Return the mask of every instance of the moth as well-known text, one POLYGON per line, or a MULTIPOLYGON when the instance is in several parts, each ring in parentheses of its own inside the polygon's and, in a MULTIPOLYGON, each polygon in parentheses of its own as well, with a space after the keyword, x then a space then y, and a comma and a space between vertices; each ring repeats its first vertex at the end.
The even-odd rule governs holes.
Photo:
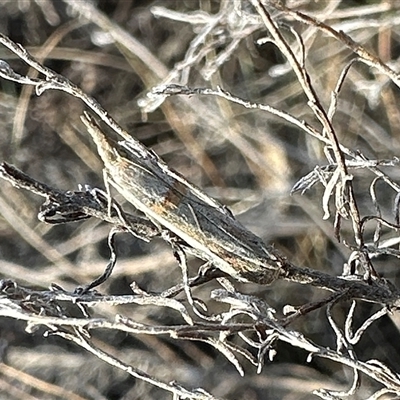
POLYGON ((239 223, 228 208, 209 196, 178 173, 169 168, 164 161, 135 138, 114 142, 102 131, 97 123, 87 112, 81 118, 97 147, 98 152, 104 164, 104 172, 105 180, 136 208, 140 211, 157 226, 172 233, 184 241, 192 249, 194 254, 239 281, 269 284, 278 278, 283 261, 274 249, 265 245, 262 240, 239 223))

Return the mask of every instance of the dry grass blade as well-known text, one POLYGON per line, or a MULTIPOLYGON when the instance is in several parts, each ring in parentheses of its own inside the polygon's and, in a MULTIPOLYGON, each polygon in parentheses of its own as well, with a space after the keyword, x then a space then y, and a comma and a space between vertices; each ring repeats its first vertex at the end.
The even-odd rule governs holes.
POLYGON ((25 398, 127 399, 132 398, 218 399, 309 398, 311 393, 325 399, 400 397, 400 358, 395 344, 399 342, 399 181, 400 127, 398 59, 400 9, 395 1, 363 6, 343 1, 330 2, 254 0, 183 2, 165 0, 160 8, 148 2, 106 1, 18 2, 2 1, 2 33, 0 37, 0 156, 1 160, 0 223, 0 346, 3 366, 0 370, 0 397, 15 400, 25 398))

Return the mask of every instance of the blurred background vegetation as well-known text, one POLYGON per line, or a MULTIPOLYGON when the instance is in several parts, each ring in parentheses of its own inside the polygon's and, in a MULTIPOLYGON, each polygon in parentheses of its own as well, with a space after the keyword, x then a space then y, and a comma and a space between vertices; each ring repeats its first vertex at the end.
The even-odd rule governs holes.
MULTIPOLYGON (((258 46, 255 41, 267 33, 262 29, 242 31, 226 22, 204 37, 202 46, 195 47, 194 39, 203 26, 190 17, 215 14, 231 3, 209 0, 164 1, 113 0, 101 1, 0 0, 0 32, 26 47, 38 60, 75 83, 100 102, 120 124, 191 181, 231 208, 244 225, 281 251, 292 263, 339 275, 351 251, 334 239, 332 219, 322 220, 322 185, 317 185, 303 195, 289 195, 294 183, 317 166, 327 165, 322 143, 275 116, 258 110, 250 110, 210 96, 171 97, 153 112, 144 113, 137 102, 183 60, 188 64, 187 83, 192 87, 221 87, 246 100, 272 105, 320 128, 292 71, 273 44, 258 46), (174 20, 154 15, 156 5, 187 15, 187 20, 174 20), (93 10, 80 17, 78 9, 88 6, 93 10), (215 67, 215 62, 225 53, 228 58, 215 67), (239 37, 234 49, 228 48, 239 37)), ((232 399, 308 399, 313 389, 324 387, 346 390, 351 381, 351 373, 340 365, 316 358, 307 364, 306 353, 281 343, 275 360, 258 375, 252 365, 244 363, 246 373, 243 378, 223 356, 207 345, 151 336, 135 337, 119 332, 101 332, 94 339, 115 356, 166 381, 176 380, 188 387, 202 387, 217 396, 232 399)), ((30 88, 0 80, 0 161, 8 161, 33 177, 59 189, 75 191, 80 183, 103 188, 102 164, 79 119, 84 108, 81 102, 61 92, 49 91, 38 98, 30 88)), ((107 237, 110 227, 94 219, 66 225, 49 226, 36 219, 41 199, 1 181, 0 186, 0 276, 34 288, 46 288, 53 282, 69 289, 92 280, 103 271, 109 256, 107 237)), ((110 366, 58 337, 43 338, 41 330, 26 334, 24 323, 4 318, 0 322, 0 399, 160 399, 169 395, 110 366)), ((351 69, 343 87, 333 123, 340 143, 373 159, 388 159, 400 154, 400 120, 398 87, 374 70, 359 62, 351 69)), ((287 5, 310 14, 349 36, 398 70, 400 43, 400 5, 395 1, 302 1, 286 1, 287 5)), ((169 247, 160 240, 146 244, 124 233, 116 238, 119 261, 111 279, 98 290, 109 294, 129 293, 132 280, 148 291, 161 291, 180 281, 180 272, 169 247)), ((326 107, 341 71, 354 54, 338 41, 309 26, 289 21, 303 39, 306 49, 306 66, 322 104, 326 107)), ((399 337, 399 317, 395 314, 377 321, 364 336, 357 353, 360 359, 377 358, 400 372, 399 337)), ((241 291, 261 297, 280 311, 285 304, 299 305, 322 298, 326 294, 306 286, 277 282, 269 287, 247 284, 237 285, 241 291)), ((294 323, 294 328, 321 345, 335 347, 334 337, 322 309, 294 323)), ((135 320, 150 324, 178 323, 178 316, 156 307, 120 307, 135 320)), ((375 213, 368 189, 373 178, 369 172, 354 171, 356 196, 362 216, 375 213)), ((376 185, 383 217, 391 218, 395 193, 382 183, 376 185)), ((380 274, 398 284, 398 260, 385 258, 374 263, 380 274)), ((33 73, 5 48, 0 48, 0 57, 21 73, 33 73)), ((377 389, 366 379, 357 396, 362 399, 377 389)), ((359 310, 360 321, 378 308, 364 303, 359 310)), ((206 299, 214 284, 196 289, 195 296, 206 299)), ((343 238, 352 241, 351 226, 343 223, 343 238)), ((338 319, 348 311, 348 303, 335 307, 338 319)), ((400 180, 399 169, 385 171, 396 181, 400 180)), ((243 2, 242 8, 254 13, 250 3, 243 2)), ((192 276, 200 263, 192 259, 192 276)), ((373 225, 367 233, 372 241, 373 225)), ((285 20, 276 10, 273 16, 285 20)), ((116 313, 105 308, 104 315, 116 313)))

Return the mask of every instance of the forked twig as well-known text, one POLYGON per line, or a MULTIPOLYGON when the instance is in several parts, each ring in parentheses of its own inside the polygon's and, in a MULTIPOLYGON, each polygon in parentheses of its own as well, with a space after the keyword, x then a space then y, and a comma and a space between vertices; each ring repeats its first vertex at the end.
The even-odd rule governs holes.
MULTIPOLYGON (((400 195, 394 200, 395 223, 383 218, 375 185, 380 179, 400 193, 399 185, 378 169, 383 166, 395 166, 399 160, 370 160, 340 144, 333 125, 333 119, 338 106, 338 96, 351 64, 347 65, 339 77, 328 108, 324 109, 314 88, 307 67, 306 47, 301 36, 291 28, 296 41, 293 47, 281 32, 281 25, 270 15, 262 0, 251 0, 258 14, 246 14, 237 1, 232 9, 229 1, 223 1, 219 15, 193 15, 192 21, 201 23, 200 33, 192 42, 183 62, 170 72, 166 82, 178 75, 186 85, 190 69, 219 44, 228 44, 201 72, 206 77, 218 70, 231 54, 242 39, 261 27, 261 20, 270 33, 268 40, 276 45, 294 71, 311 109, 321 126, 317 128, 295 116, 269 105, 243 100, 222 89, 193 89, 172 84, 155 88, 152 93, 154 102, 175 94, 203 94, 217 96, 251 109, 271 112, 322 142, 328 164, 317 168, 295 185, 294 190, 305 191, 318 182, 324 183, 323 209, 327 218, 330 214, 329 205, 331 197, 335 196, 335 231, 339 237, 341 219, 352 218, 355 246, 348 245, 352 252, 340 278, 315 269, 301 268, 292 264, 241 225, 228 209, 171 169, 155 154, 121 128, 100 104, 68 80, 35 61, 24 49, 4 36, 0 36, 0 42, 44 76, 37 78, 19 75, 5 62, 0 62, 0 76, 8 80, 35 87, 38 95, 49 89, 61 90, 83 101, 96 116, 121 137, 122 141, 114 142, 92 116, 85 112, 82 120, 96 144, 105 166, 106 183, 114 187, 139 210, 145 214, 146 218, 127 214, 111 197, 109 192, 87 186, 73 192, 58 191, 38 182, 5 163, 0 165, 0 176, 47 199, 39 214, 41 220, 51 223, 64 223, 96 217, 114 225, 108 240, 111 253, 110 263, 102 276, 80 290, 70 293, 53 284, 52 291, 34 291, 20 287, 12 281, 2 281, 0 287, 0 315, 26 320, 30 330, 44 324, 51 333, 73 341, 101 359, 135 377, 172 393, 176 398, 213 399, 212 395, 202 390, 188 390, 172 383, 168 384, 118 360, 93 345, 88 335, 96 329, 121 331, 133 335, 166 335, 171 338, 205 342, 220 352, 243 374, 242 358, 257 366, 260 373, 266 356, 272 361, 277 351, 277 342, 282 341, 309 353, 309 360, 315 356, 333 360, 354 370, 349 390, 341 392, 319 390, 316 394, 323 398, 343 397, 356 392, 361 372, 383 385, 387 392, 400 392, 400 378, 381 362, 358 360, 353 347, 373 322, 400 304, 400 290, 376 274, 371 262, 372 255, 389 254, 400 256, 395 248, 385 249, 380 228, 398 229, 400 195), (183 273, 183 282, 158 293, 149 293, 132 284, 132 295, 104 296, 91 290, 109 276, 116 261, 113 238, 119 228, 146 241, 160 235, 175 251, 183 273), (333 292, 323 299, 287 309, 293 313, 281 317, 279 309, 254 296, 238 292, 227 276, 233 280, 270 284, 279 279, 316 287, 333 292), (178 313, 184 322, 176 325, 151 325, 136 321, 134 317, 119 314, 112 318, 91 316, 92 308, 105 304, 111 306, 126 304, 165 307, 178 313), (336 350, 313 343, 300 332, 289 327, 295 319, 327 306, 327 316, 337 341, 336 350), (344 324, 339 324, 331 310, 336 301, 358 299, 383 305, 381 309, 363 322, 354 334, 352 329, 355 306, 351 307, 344 324), (378 175, 369 187, 375 215, 361 218, 353 191, 351 169, 365 168, 378 175), (212 292, 211 298, 226 307, 208 318, 209 304, 196 299, 189 288, 216 278, 222 288, 212 292), (189 277, 185 255, 189 252, 207 261, 194 279, 189 277), (370 220, 377 224, 372 245, 364 242, 365 226, 370 220), (72 317, 63 306, 80 306, 80 317, 72 317), (237 37, 220 36, 220 26, 225 26, 237 37), (215 28, 215 36, 208 44, 205 39, 215 28), (183 300, 177 296, 182 292, 187 293, 183 300), (300 47, 300 57, 295 53, 294 48, 300 47), (359 273, 359 265, 367 271, 359 273)), ((350 47, 369 65, 375 65, 398 84, 398 75, 371 57, 345 35, 329 29, 318 21, 283 7, 283 13, 331 34, 350 47)), ((96 21, 104 23, 99 13, 96 21)))

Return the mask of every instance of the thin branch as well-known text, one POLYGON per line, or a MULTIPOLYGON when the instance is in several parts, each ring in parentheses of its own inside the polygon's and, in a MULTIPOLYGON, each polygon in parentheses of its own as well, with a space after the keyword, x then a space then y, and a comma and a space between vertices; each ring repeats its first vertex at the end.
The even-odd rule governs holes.
POLYGON ((285 12, 283 13, 290 16, 296 20, 315 27, 331 36, 332 36, 342 43, 347 47, 357 54, 361 61, 367 65, 376 68, 381 73, 387 76, 400 88, 400 75, 383 62, 376 56, 370 52, 363 46, 355 42, 352 38, 342 31, 337 31, 327 24, 301 12, 293 10, 285 6, 282 2, 274 0, 268 0, 276 9, 285 12))

